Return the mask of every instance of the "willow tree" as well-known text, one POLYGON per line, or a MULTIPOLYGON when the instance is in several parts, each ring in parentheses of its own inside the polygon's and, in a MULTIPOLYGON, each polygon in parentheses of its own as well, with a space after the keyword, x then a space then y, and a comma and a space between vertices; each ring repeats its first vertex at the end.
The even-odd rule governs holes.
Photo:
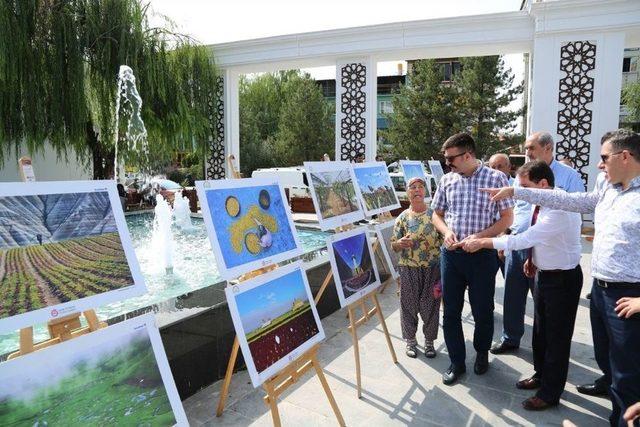
POLYGON ((156 165, 169 159, 175 148, 187 145, 204 152, 211 125, 209 116, 215 101, 216 70, 208 51, 189 38, 172 32, 168 23, 166 28, 151 27, 148 20, 149 8, 139 0, 3 0, 0 4, 0 121, 0 162, 4 162, 8 151, 25 143, 30 152, 41 151, 48 140, 60 157, 75 153, 79 159, 88 159, 93 162, 94 178, 109 178, 113 172, 115 145, 119 140, 119 152, 129 164, 137 164, 141 159, 122 142, 122 129, 115 129, 116 82, 119 66, 125 64, 131 67, 136 77, 138 90, 143 101, 142 116, 147 129, 151 158, 156 165))

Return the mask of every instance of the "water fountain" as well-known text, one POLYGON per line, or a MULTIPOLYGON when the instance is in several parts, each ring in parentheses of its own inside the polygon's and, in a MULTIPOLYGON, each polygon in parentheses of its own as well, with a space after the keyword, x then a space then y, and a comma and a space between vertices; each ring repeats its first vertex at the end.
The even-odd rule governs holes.
POLYGON ((162 195, 158 194, 156 198, 155 216, 154 220, 152 240, 152 247, 158 250, 161 264, 167 273, 173 272, 173 255, 175 245, 171 228, 172 220, 172 213, 169 205, 162 195))
POLYGON ((173 212, 175 224, 180 228, 182 232, 190 233, 195 231, 195 228, 192 224, 191 217, 191 213, 189 204, 189 200, 184 196, 183 196, 181 191, 175 193, 175 196, 173 204, 173 212))

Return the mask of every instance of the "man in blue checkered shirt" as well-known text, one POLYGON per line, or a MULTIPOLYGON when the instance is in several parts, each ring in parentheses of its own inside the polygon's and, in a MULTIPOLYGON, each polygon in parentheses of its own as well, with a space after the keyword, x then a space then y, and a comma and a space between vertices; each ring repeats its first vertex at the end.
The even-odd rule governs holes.
POLYGON ((503 173, 484 166, 477 160, 475 142, 469 134, 459 133, 450 137, 443 145, 444 157, 451 171, 441 179, 431 205, 434 211, 433 222, 438 231, 444 235, 444 244, 441 250, 441 271, 444 304, 443 329, 451 364, 443 376, 443 384, 452 385, 466 370, 466 352, 461 320, 465 288, 469 287, 469 299, 475 324, 473 345, 477 353, 473 371, 480 376, 488 371, 488 352, 493 338, 495 277, 498 269, 498 258, 495 250, 483 250, 473 253, 467 253, 460 247, 465 238, 482 237, 494 237, 505 231, 513 221, 513 201, 508 199, 495 203, 487 196, 479 192, 479 188, 503 186, 508 186, 507 178, 503 173))

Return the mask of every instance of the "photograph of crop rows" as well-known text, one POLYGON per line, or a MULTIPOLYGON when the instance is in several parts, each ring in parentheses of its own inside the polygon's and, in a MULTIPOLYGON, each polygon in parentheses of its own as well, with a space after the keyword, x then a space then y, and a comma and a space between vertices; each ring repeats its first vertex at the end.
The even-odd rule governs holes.
POLYGON ((107 191, 97 192, 0 197, 0 318, 7 317, 74 300, 123 288, 134 284, 117 228, 107 191))
POLYGON ((236 301, 245 336, 256 370, 262 372, 299 347, 320 332, 313 313, 302 276, 302 270, 297 270, 242 293, 236 297, 236 301))
POLYGON ((143 327, 95 345, 90 342, 78 351, 66 352, 54 347, 28 355, 31 359, 27 369, 19 358, 5 363, 0 374, 2 384, 0 391, 0 426, 119 426, 123 425, 154 426, 170 426, 176 423, 169 398, 162 379, 147 330, 143 327), (20 366, 10 367, 17 362, 20 366))
POLYGON ((316 193, 320 209, 320 215, 324 218, 329 218, 353 212, 359 210, 359 206, 354 187, 349 170, 335 170, 337 171, 319 172, 315 172, 310 174, 312 181, 313 189, 316 193))

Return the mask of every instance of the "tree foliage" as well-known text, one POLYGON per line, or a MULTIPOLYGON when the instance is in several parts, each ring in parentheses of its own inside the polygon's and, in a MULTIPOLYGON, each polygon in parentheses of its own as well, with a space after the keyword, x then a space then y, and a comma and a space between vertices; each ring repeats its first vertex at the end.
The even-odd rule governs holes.
POLYGON ((18 146, 25 141, 30 152, 41 150, 47 139, 60 155, 72 148, 82 159, 90 152, 94 161, 94 177, 108 177, 112 168, 116 131, 118 135, 120 152, 127 160, 136 161, 116 130, 114 117, 117 75, 120 65, 129 65, 135 74, 138 90, 143 102, 142 114, 149 136, 151 154, 158 163, 169 158, 176 144, 194 143, 204 152, 210 124, 209 111, 216 83, 216 71, 208 51, 188 38, 174 33, 166 28, 151 28, 148 21, 149 8, 139 0, 8 0, 0 3, 0 118, 0 141, 9 141, 0 152, 0 161, 4 160, 7 145, 18 146))
POLYGON ((628 108, 629 114, 628 119, 636 122, 640 121, 640 80, 635 82, 630 83, 624 86, 623 90, 622 95, 623 104, 628 108))
POLYGON ((507 107, 522 91, 522 84, 514 85, 514 77, 510 70, 505 69, 503 60, 497 56, 461 58, 461 70, 451 83, 443 83, 443 74, 439 64, 433 60, 419 60, 414 62, 406 84, 393 97, 394 114, 389 115, 389 129, 381 134, 392 145, 396 155, 402 158, 425 159, 436 156, 440 151, 441 145, 448 137, 457 132, 466 131, 472 134, 478 147, 478 156, 489 155, 504 147, 500 133, 510 133, 515 127, 515 120, 523 111, 508 111, 507 107))
POLYGON ((250 79, 245 77, 240 81, 240 158, 241 170, 245 176, 249 176, 254 169, 267 167, 300 165, 304 160, 317 160, 326 152, 331 154, 333 150, 333 128, 332 108, 327 104, 317 83, 308 75, 295 70, 264 74, 250 79))

